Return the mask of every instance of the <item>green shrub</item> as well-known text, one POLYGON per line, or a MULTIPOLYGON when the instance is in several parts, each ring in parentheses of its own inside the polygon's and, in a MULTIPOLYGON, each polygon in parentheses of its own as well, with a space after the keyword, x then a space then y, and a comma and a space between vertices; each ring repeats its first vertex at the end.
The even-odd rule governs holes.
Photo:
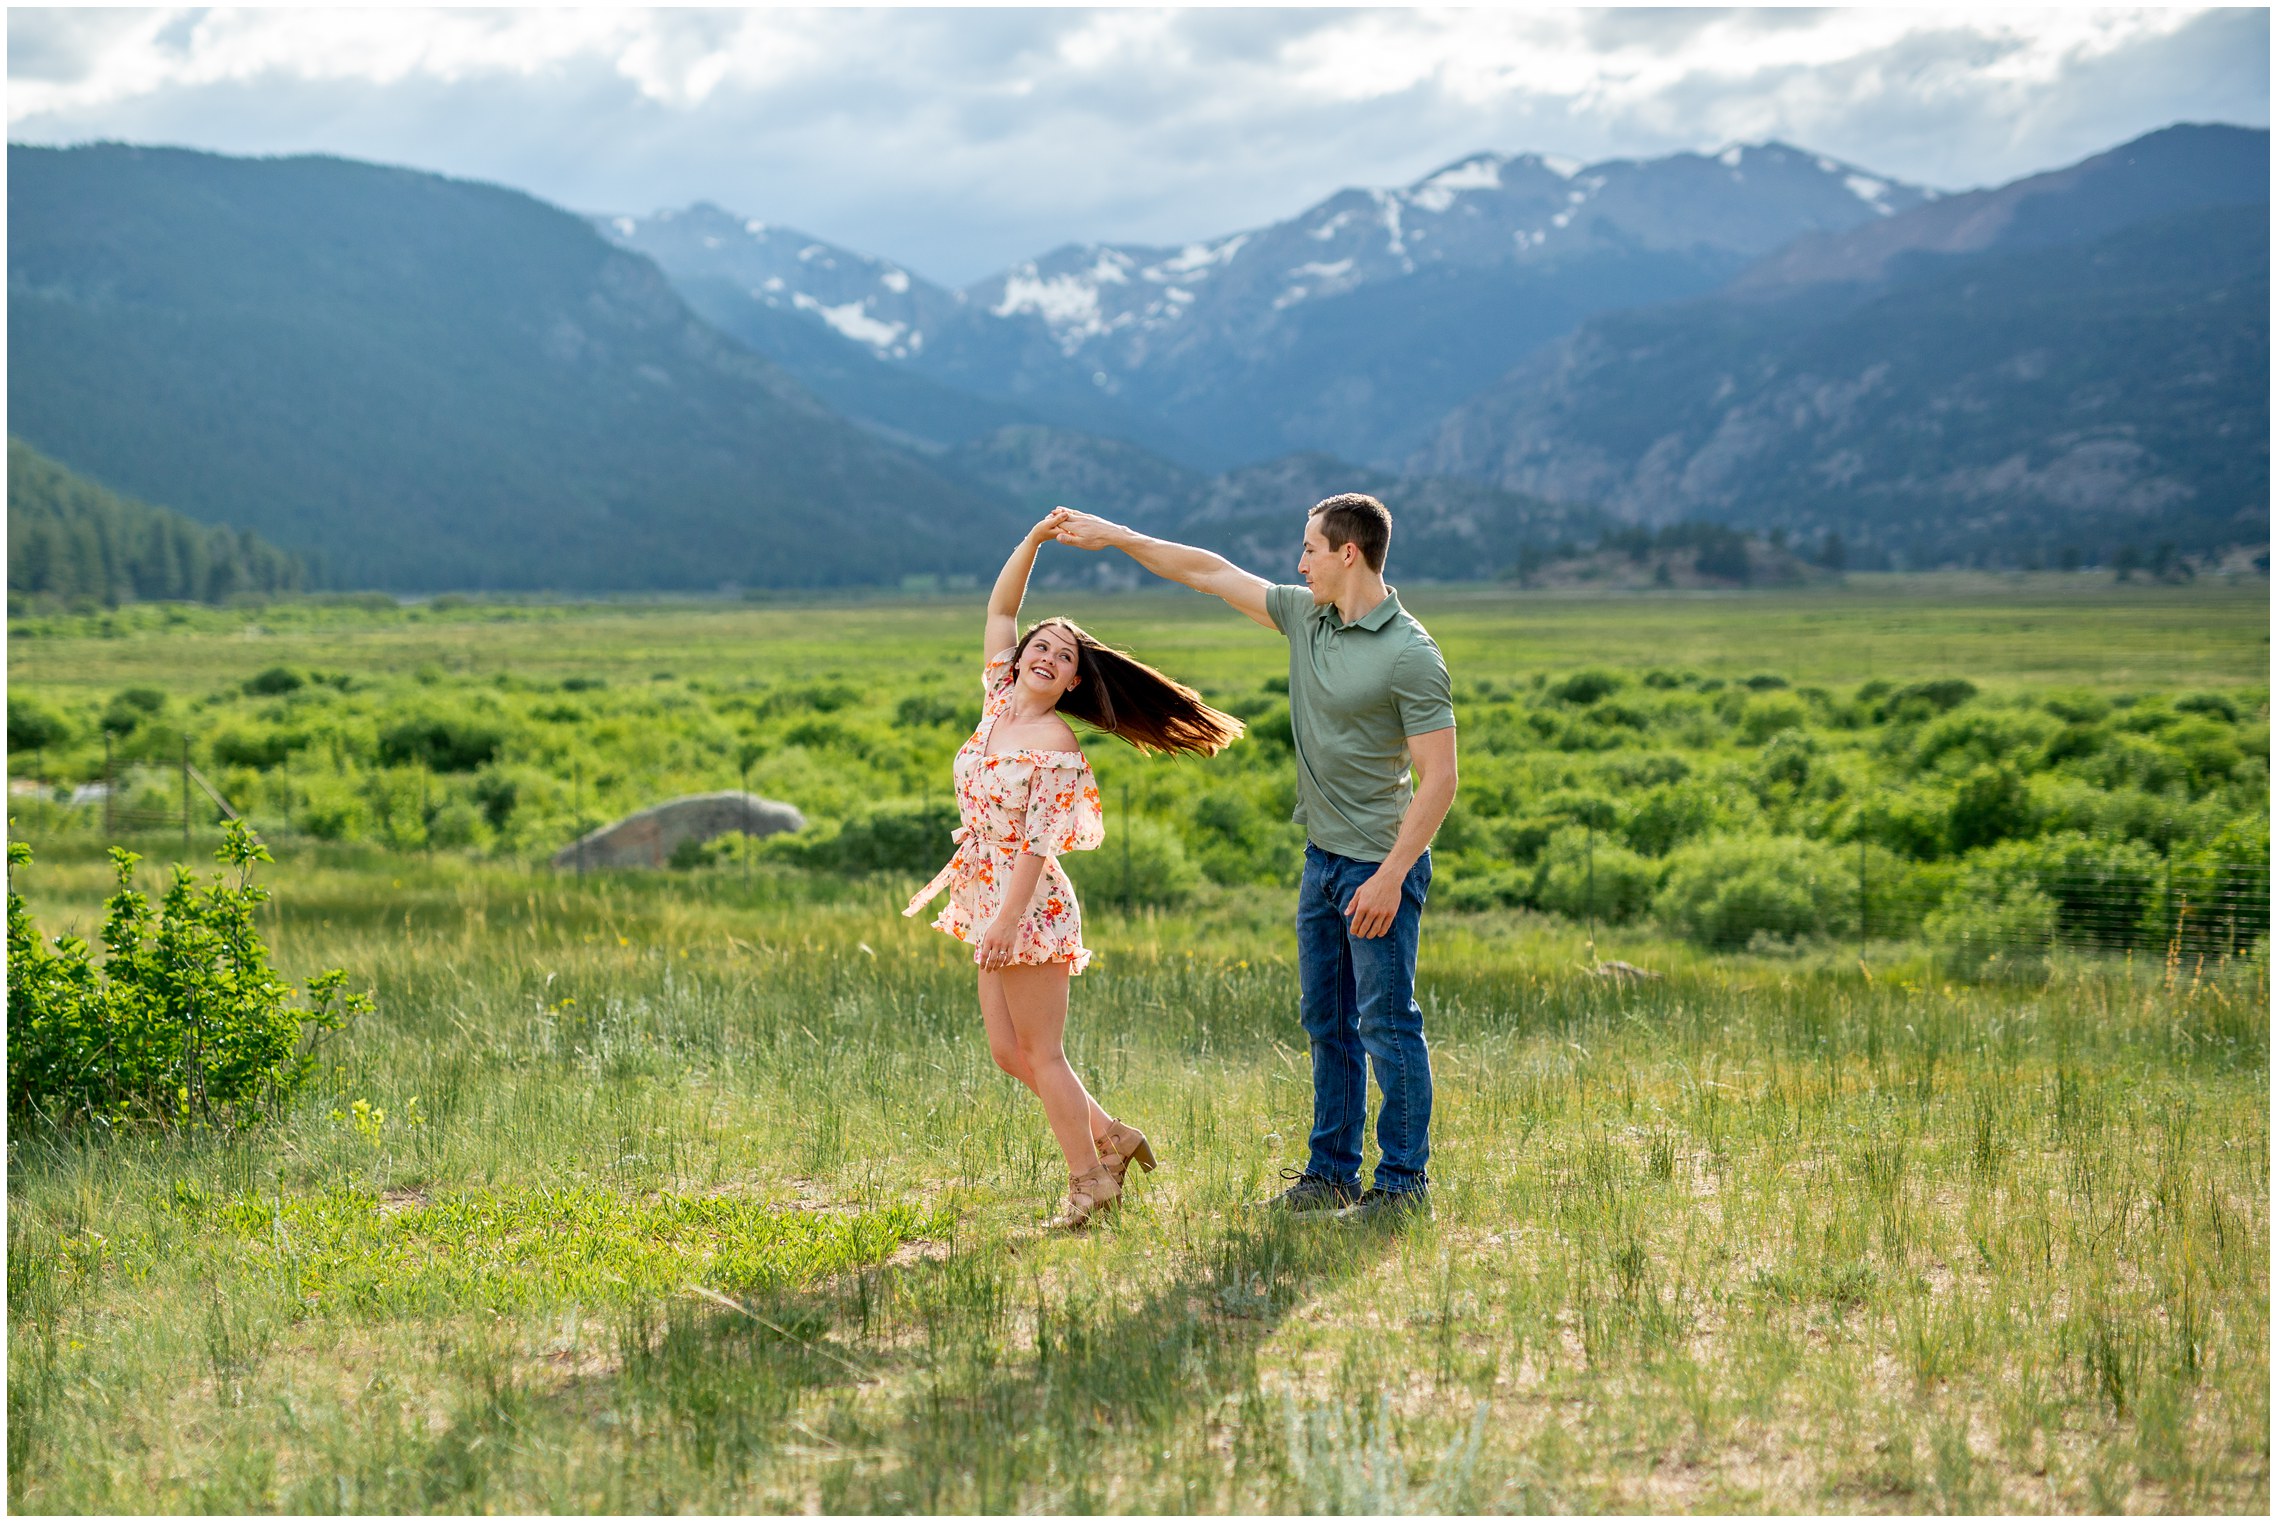
POLYGON ((1576 825, 1590 827, 1602 834, 1616 828, 1622 812, 1617 801, 1608 795, 1589 790, 1561 789, 1542 798, 1540 812, 1544 815, 1576 825))
POLYGON ((2161 737, 2161 743, 2182 762, 2193 790, 2201 792, 2227 781, 2236 774, 2247 758, 2229 726, 2204 718, 2193 717, 2178 724, 2161 737))
POLYGON ((1625 684, 1621 674, 1601 669, 1591 669, 1571 674, 1550 684, 1546 690, 1548 696, 1556 701, 1581 706, 1589 705, 1619 690, 1625 684))
POLYGON ((2159 855, 2140 842, 2099 838, 2068 830, 2036 840, 2010 840, 1973 855, 1963 867, 1942 908, 1956 918, 2033 894, 2045 899, 2052 908, 2051 935, 2073 945, 2108 948, 2157 943, 2162 922, 2160 896, 2166 868, 2159 855))
POLYGON ((357 840, 363 837, 369 821, 369 812, 363 799, 347 785, 335 779, 325 779, 309 786, 299 801, 292 822, 302 831, 320 840, 337 841, 357 840))
POLYGON ((2187 770, 2185 763, 2153 738, 2133 733, 2115 734, 2096 754, 2078 767, 2078 773, 2111 793, 2132 787, 2155 795, 2184 780, 2187 770))
POLYGON ((1655 912, 1672 930, 1703 945, 1727 949, 1743 947, 1759 932, 1790 940, 1848 933, 1855 928, 1856 879, 1833 850, 1817 842, 1791 837, 1720 835, 1689 844, 1670 855, 1665 883, 1655 902, 1655 912))
POLYGON ((1254 716, 1244 715, 1245 739, 1284 752, 1294 752, 1293 723, 1286 701, 1262 705, 1254 716))
POLYGON ((52 707, 35 699, 10 695, 7 704, 7 745, 10 752, 49 750, 69 742, 74 732, 68 719, 52 707))
POLYGON ((2048 976, 2048 957, 2056 935, 2057 911, 2054 901, 2031 887, 2021 885, 1994 899, 1981 898, 1963 888, 1957 898, 1928 917, 1923 932, 1938 949, 1941 964, 1954 976, 1973 979, 2003 978, 2037 982, 2048 976))
POLYGON ((2012 837, 2034 834, 2033 803, 2025 780, 2007 766, 1979 766, 1956 789, 1947 817, 1947 837, 1952 850, 1962 853, 2012 837))
POLYGON ((146 720, 162 712, 166 706, 166 694, 153 688, 136 687, 122 690, 107 705, 101 720, 101 729, 116 736, 130 734, 146 720))
POLYGON ((1615 924, 1632 921, 1647 911, 1660 884, 1664 864, 1646 858, 1600 834, 1593 839, 1584 831, 1569 827, 1556 832, 1542 854, 1533 901, 1536 906, 1580 922, 1591 917, 1615 924))
POLYGON ((1915 743, 1913 769, 1919 773, 1935 769, 1964 770, 1971 765, 1995 762, 2041 749, 2050 731, 2049 721, 2039 716, 1973 710, 1939 717, 1924 728, 1915 743))
POLYGON ((2173 706, 2179 712, 2214 717, 2229 723, 2235 723, 2240 717, 2240 711, 2236 703, 2226 695, 2202 692, 2185 695, 2176 699, 2173 706))
POLYGON ((1749 700, 1741 710, 1738 725, 1740 737, 1748 745, 1761 745, 1780 732, 1802 729, 1808 722, 1808 710, 1804 703, 1791 696, 1782 695, 1774 697, 1759 697, 1749 700))
POLYGON ((971 721, 977 716, 978 706, 974 703, 931 693, 919 693, 902 698, 896 708, 896 722, 902 726, 914 728, 971 721))
POLYGON ((2108 717, 2112 710, 2110 702, 2099 695, 2082 690, 2064 690, 2043 695, 2039 701, 2045 710, 2069 724, 2092 725, 2108 717))
POLYGON ((787 730, 782 737, 784 745, 800 746, 819 751, 848 751, 863 748, 864 741, 844 724, 829 718, 803 721, 787 730))
POLYGON ((1624 833, 1628 846, 1650 856, 1664 856, 1681 843, 1712 831, 1724 820, 1716 788, 1703 781, 1688 781, 1650 788, 1637 798, 1630 810, 1624 833))
MULTIPOLYGON (((1966 679, 1936 679, 1883 690, 1876 712, 1877 719, 1886 722, 1914 722, 1955 709, 1977 695, 1978 689, 1966 679)), ((1871 683, 1860 689, 1861 700, 1866 699, 1868 689, 1877 686, 1871 683)))
POLYGON ((242 687, 247 694, 257 696, 278 696, 297 691, 306 684, 301 674, 288 667, 279 665, 267 668, 245 682, 242 687))
POLYGON ((2109 733, 2100 726, 2087 723, 2070 723, 2047 740, 2040 755, 2043 767, 2054 767, 2066 762, 2091 756, 2101 749, 2109 733))
POLYGON ((1800 730, 1790 730, 1775 735, 1762 749, 1757 775, 1759 787, 1766 788, 1782 785, 1791 789, 1800 789, 1811 779, 1813 761, 1823 748, 1808 733, 1800 730))
POLYGON ((458 849, 473 845, 481 838, 483 831, 483 814, 473 803, 465 799, 454 798, 446 801, 433 811, 426 827, 428 843, 434 847, 446 849, 458 849))
MULTIPOLYGON (((756 713, 763 718, 794 712, 806 711, 828 714, 851 706, 861 699, 861 691, 842 683, 815 683, 773 691, 757 705, 756 713)), ((977 704, 967 712, 977 711, 977 704)))
POLYGON ((1199 884, 1200 873, 1187 856, 1177 833, 1155 819, 1126 816, 1110 821, 1105 845, 1094 851, 1068 854, 1061 859, 1084 904, 1093 910, 1122 905, 1172 907, 1186 902, 1199 884))
MULTIPOLYGON (((44 943, 12 881, 8 898, 8 1070, 10 1123, 39 1119, 58 1124, 127 1120, 240 1122, 281 1108, 313 1071, 312 1041, 372 1007, 367 996, 346 993, 346 972, 335 969, 309 980, 306 1008, 291 1005, 293 990, 274 975, 252 920, 268 893, 251 882, 253 863, 272 860, 241 822, 232 821, 216 858, 226 869, 202 890, 189 869, 177 866, 154 925, 149 900, 131 887, 136 855, 114 848, 110 854, 117 880, 102 933, 104 960, 98 969, 83 938, 67 936, 44 943)), ((11 878, 32 861, 28 845, 9 842, 11 878)))
POLYGON ((839 823, 834 830, 816 834, 782 835, 769 838, 769 853, 813 869, 848 874, 892 872, 929 876, 949 860, 955 849, 953 834, 961 821, 954 803, 942 800, 892 802, 876 805, 839 823))
MULTIPOLYGON (((1430 894, 1432 909, 1477 912, 1525 904, 1533 893, 1533 873, 1517 868, 1482 865, 1473 870, 1463 866, 1443 872, 1436 868, 1430 894)), ((1439 854, 1434 847, 1435 864, 1439 854)))
POLYGON ((249 767, 259 771, 272 770, 284 764, 293 752, 306 744, 306 737, 293 732, 252 725, 230 724, 216 731, 208 744, 214 761, 220 765, 249 767))
POLYGON ((471 791, 472 799, 494 832, 506 829, 521 798, 521 783, 515 775, 495 766, 482 771, 476 778, 471 791))
POLYGON ((496 758, 503 739, 496 726, 463 713, 401 716, 379 728, 376 755, 385 766, 419 765, 437 773, 473 772, 496 758))

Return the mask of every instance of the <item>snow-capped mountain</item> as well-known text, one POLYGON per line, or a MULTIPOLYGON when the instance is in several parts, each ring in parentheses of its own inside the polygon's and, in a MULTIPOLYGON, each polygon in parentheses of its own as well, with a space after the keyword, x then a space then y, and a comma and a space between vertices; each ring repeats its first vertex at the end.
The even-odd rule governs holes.
MULTIPOLYGON (((736 305, 821 326, 877 361, 1065 425, 1120 435, 1209 470, 1302 448, 1388 461, 1419 445, 1438 416, 1595 311, 1704 293, 1753 260, 1806 234, 1844 230, 1921 205, 1935 193, 1777 142, 1647 160, 1617 159, 1587 166, 1538 154, 1475 153, 1398 189, 1345 189, 1284 222, 1174 247, 1073 243, 954 292, 897 265, 705 204, 674 212, 595 219, 605 235, 654 259, 704 315, 746 338, 763 324, 733 321, 736 305)), ((798 373, 802 360, 780 344, 764 351, 798 373)))
POLYGON ((1099 352, 1125 365, 1143 365, 1152 350, 1147 335, 1222 325, 1238 330, 1265 326, 1294 306, 1432 270, 1542 267, 1607 250, 1756 257, 1807 233, 1842 230, 1919 205, 1936 194, 1774 141, 1652 160, 1612 160, 1590 166, 1539 154, 1480 153, 1457 161, 1401 189, 1346 189, 1284 223, 1173 249, 1125 245, 1071 245, 966 288, 970 301, 999 317, 1033 316, 1068 354, 1099 352))
POLYGON ((732 283, 749 300, 774 308, 806 314, 883 359, 904 360, 922 352, 928 327, 937 331, 945 314, 961 305, 961 297, 894 264, 833 245, 790 228, 738 216, 701 201, 683 210, 663 210, 650 217, 617 216, 595 219, 604 236, 654 259, 674 281, 715 280, 732 283))

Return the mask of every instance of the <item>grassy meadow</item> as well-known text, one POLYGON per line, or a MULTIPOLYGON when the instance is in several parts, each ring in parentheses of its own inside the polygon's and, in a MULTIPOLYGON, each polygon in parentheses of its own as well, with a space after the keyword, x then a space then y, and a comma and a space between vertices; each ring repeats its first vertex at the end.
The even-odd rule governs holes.
MULTIPOLYGON (((1391 1231, 1277 1220, 1248 1208, 1303 1162, 1309 1103, 1273 789, 1274 638, 1181 593, 1038 597, 1250 714, 1259 733, 1219 763, 1142 763, 1095 746, 1111 816, 1145 824, 1138 857, 1085 884, 1098 962, 1075 986, 1070 1055, 1110 1109, 1147 1129, 1164 1161, 1103 1225, 1075 1238, 1040 1231, 1064 1175, 1037 1105, 988 1061, 965 959, 898 906, 913 867, 783 842, 672 871, 566 877, 541 863, 577 826, 674 792, 736 784, 801 805, 822 841, 855 842, 881 800, 922 799, 969 724, 978 607, 935 598, 785 605, 298 605, 12 618, 10 697, 43 706, 46 776, 81 781, 122 691, 162 695, 110 733, 156 794, 179 734, 272 838, 265 934, 289 976, 346 966, 378 1007, 332 1041, 315 1085, 273 1126, 242 1133, 10 1129, 8 1499, 17 1511, 1425 1510, 2253 1511, 2269 1508, 2267 935, 2230 957, 2186 947, 2105 956, 2046 937, 2030 969, 1961 968, 1929 929, 1963 923, 1964 888, 2011 917, 2031 908, 2005 874, 2076 837, 2165 862, 2267 850, 2267 585, 2130 586, 2056 577, 1878 580, 1784 595, 1536 599, 1505 589, 1418 588, 1412 598, 1455 670, 1472 812, 1445 850, 1419 980, 1437 1076, 1435 1217, 1391 1231), (1731 944, 1686 915, 1680 854, 1747 837, 1848 853, 1859 838, 1946 905, 1859 948, 1853 923, 1731 944), (1594 926, 1557 912, 1563 836, 1578 819, 1657 878, 1594 926), (1985 775, 2010 776, 2031 831, 1961 836, 1985 775), (477 761, 420 740, 419 717, 481 717, 494 739, 477 761), (1665 975, 1621 983, 1585 971, 1592 950, 1665 975)), ((48 932, 92 932, 110 879, 89 813, 19 799, 14 829, 38 854, 15 881, 48 932)), ((135 838, 153 884, 179 837, 135 838)))

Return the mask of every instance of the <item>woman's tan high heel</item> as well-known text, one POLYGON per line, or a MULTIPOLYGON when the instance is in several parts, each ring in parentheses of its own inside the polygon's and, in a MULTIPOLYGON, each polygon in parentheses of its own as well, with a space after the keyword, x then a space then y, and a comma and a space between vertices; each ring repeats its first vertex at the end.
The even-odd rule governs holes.
POLYGON ((1074 1230, 1083 1227, 1098 1213, 1113 1206, 1122 1194, 1120 1180, 1103 1164, 1083 1174, 1071 1177, 1068 1192, 1057 1213, 1047 1225, 1053 1230, 1074 1230))
POLYGON ((1145 1171, 1152 1172, 1158 1165, 1147 1136, 1135 1127, 1128 1126, 1119 1121, 1111 1121, 1107 1135, 1094 1139, 1101 1165, 1111 1171, 1119 1185, 1126 1176, 1129 1164, 1135 1159, 1145 1171))

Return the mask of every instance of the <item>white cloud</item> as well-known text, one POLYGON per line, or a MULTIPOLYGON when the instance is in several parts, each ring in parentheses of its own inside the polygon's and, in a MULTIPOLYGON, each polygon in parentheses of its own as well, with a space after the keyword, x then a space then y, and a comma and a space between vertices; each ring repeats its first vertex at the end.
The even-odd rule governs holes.
POLYGON ((108 137, 246 152, 330 151, 513 184, 580 210, 643 212, 700 199, 878 253, 932 278, 961 282, 1066 242, 1134 240, 1176 246, 1288 215, 1343 186, 1400 184, 1480 150, 1534 151, 1582 161, 1782 138, 1886 176, 1960 189, 2067 162, 2174 119, 2268 121, 2267 11, 1858 10, 1496 11, 407 10, 9 11, 10 137, 53 143, 108 137))

